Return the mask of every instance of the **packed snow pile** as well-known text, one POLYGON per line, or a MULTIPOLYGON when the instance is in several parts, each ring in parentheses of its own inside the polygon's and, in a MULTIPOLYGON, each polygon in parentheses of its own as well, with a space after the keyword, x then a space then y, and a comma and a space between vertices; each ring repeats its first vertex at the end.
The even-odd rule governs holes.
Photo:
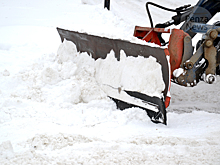
POLYGON ((85 102, 87 102, 98 99, 105 98, 107 97, 105 93, 102 91, 95 78, 95 70, 96 72, 95 64, 95 60, 86 53, 78 53, 76 47, 72 42, 68 41, 65 40, 60 46, 58 50, 57 58, 57 62, 55 65, 57 64, 58 71, 62 80, 69 79, 71 79, 72 86, 70 92, 72 96, 71 96, 73 104, 74 103, 79 103, 80 101, 85 102), (76 82, 75 84, 73 83, 76 82))
POLYGON ((120 88, 122 90, 132 91, 136 91, 147 95, 161 97, 162 92, 165 87, 163 80, 162 75, 161 65, 156 62, 156 58, 150 56, 149 58, 145 58, 142 56, 135 57, 131 56, 127 57, 123 50, 121 50, 120 55, 120 61, 117 60, 113 51, 109 53, 105 59, 98 59, 96 62, 96 78, 101 86, 109 86, 116 89, 120 88))
MULTIPOLYGON (((0 100, 0 164, 12 165, 23 164, 148 164, 220 164, 220 119, 220 77, 217 75, 217 82, 211 85, 200 81, 196 87, 190 88, 182 87, 172 83, 171 88, 172 99, 168 110, 168 126, 152 123, 145 112, 139 108, 132 108, 122 111, 118 110, 114 102, 108 98, 99 83, 116 83, 114 87, 120 86, 124 89, 135 88, 142 91, 146 90, 143 83, 150 83, 152 88, 150 94, 157 95, 164 87, 159 75, 153 75, 149 72, 145 82, 136 82, 135 87, 130 79, 146 75, 135 74, 135 69, 144 72, 139 65, 148 65, 145 69, 149 66, 153 73, 160 74, 160 65, 151 57, 143 61, 141 57, 134 59, 128 58, 121 52, 122 60, 130 65, 118 64, 113 57, 114 53, 110 52, 106 63, 102 60, 95 61, 86 53, 77 52, 74 44, 66 41, 62 45, 56 28, 65 26, 72 30, 81 31, 106 36, 124 38, 132 38, 135 25, 149 26, 147 20, 145 8, 146 0, 131 0, 111 1, 111 11, 103 10, 103 1, 95 0, 88 1, 84 0, 73 1, 68 0, 64 2, 60 0, 48 1, 28 1, 23 0, 15 1, 1 0, 0 5, 0 100), (106 67, 111 64, 119 67, 120 74, 115 74, 117 81, 105 78, 106 67), (149 77, 158 79, 160 88, 154 90, 154 85, 147 81, 149 77)), ((198 1, 175 1, 167 0, 163 1, 155 0, 160 4, 171 8, 175 8, 181 5, 190 3, 194 4, 198 1)), ((162 22, 169 19, 164 18, 165 13, 161 13, 156 9, 152 11, 155 19, 162 22)), ((219 21, 219 16, 213 19, 219 21)), ((115 72, 108 72, 114 76, 115 72)))

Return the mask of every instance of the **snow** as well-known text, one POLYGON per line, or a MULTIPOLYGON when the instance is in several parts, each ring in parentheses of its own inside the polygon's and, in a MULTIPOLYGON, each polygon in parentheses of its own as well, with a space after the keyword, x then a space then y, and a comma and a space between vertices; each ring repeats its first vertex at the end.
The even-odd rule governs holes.
POLYGON ((134 91, 140 92, 150 96, 156 96, 160 98, 162 97, 161 94, 164 89, 165 89, 165 85, 163 81, 162 74, 161 65, 155 61, 157 59, 151 56, 149 58, 145 58, 142 56, 135 57, 129 56, 131 57, 127 57, 123 50, 121 50, 120 55, 120 61, 117 60, 113 51, 107 55, 106 59, 98 59, 96 62, 96 72, 95 76, 99 84, 110 86, 113 88, 121 87, 121 90, 134 91), (143 77, 140 80, 139 77, 143 77), (108 78, 111 77, 111 79, 108 78))
POLYGON ((184 73, 184 69, 182 68, 177 68, 179 69, 175 69, 173 72, 173 76, 178 77, 182 74, 184 73))
POLYGON ((99 59, 95 61, 95 76, 96 80, 101 88, 108 96, 119 100, 123 100, 125 102, 145 108, 158 112, 158 110, 156 107, 142 101, 142 100, 135 98, 129 96, 125 91, 136 91, 153 97, 154 96, 161 98, 163 97, 162 93, 165 89, 165 85, 163 80, 161 66, 160 64, 156 62, 156 58, 150 56, 149 58, 145 58, 141 56, 135 57, 129 56, 127 58, 125 53, 122 49, 120 52, 120 61, 116 60, 114 51, 110 52, 105 59, 99 59))
MULTIPOLYGON (((74 49, 66 49, 65 47, 75 47, 70 43, 62 44, 55 27, 64 27, 73 30, 117 38, 131 39, 135 25, 150 26, 146 13, 144 0, 125 0, 117 1, 111 0, 111 11, 103 10, 103 0, 67 0, 63 1, 59 0, 36 1, 30 0, 9 1, 1 0, 0 5, 0 115, 0 164, 99 164, 220 164, 220 143, 219 139, 220 133, 220 77, 216 76, 218 81, 211 85, 203 82, 192 88, 182 87, 172 83, 171 88, 172 99, 168 110, 168 126, 152 123, 144 111, 138 108, 131 108, 124 111, 118 110, 115 105, 100 88, 95 77, 95 62, 85 53, 80 54, 74 49)), ((173 13, 167 13, 152 7, 153 20, 158 23, 169 20, 173 13)), ((168 7, 175 8, 187 3, 197 4, 195 0, 176 1, 166 0, 162 1, 156 0, 154 2, 168 7)), ((212 21, 220 20, 219 14, 212 21)))

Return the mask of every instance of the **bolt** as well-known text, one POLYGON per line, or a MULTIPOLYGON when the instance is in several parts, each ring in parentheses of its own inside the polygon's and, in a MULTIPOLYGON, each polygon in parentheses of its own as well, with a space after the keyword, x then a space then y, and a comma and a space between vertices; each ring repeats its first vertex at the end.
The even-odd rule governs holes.
POLYGON ((185 68, 188 69, 192 69, 193 67, 193 63, 189 61, 188 60, 185 64, 185 68))
POLYGON ((211 84, 215 82, 216 80, 216 76, 212 74, 208 74, 206 77, 206 79, 205 79, 207 83, 211 84))
POLYGON ((186 36, 184 39, 185 42, 189 43, 191 41, 191 37, 190 36, 186 36))
POLYGON ((210 38, 215 39, 217 38, 218 34, 217 30, 213 29, 210 33, 210 35, 209 33, 210 38))
POLYGON ((207 40, 205 43, 205 44, 207 47, 211 47, 213 44, 212 40, 207 40))

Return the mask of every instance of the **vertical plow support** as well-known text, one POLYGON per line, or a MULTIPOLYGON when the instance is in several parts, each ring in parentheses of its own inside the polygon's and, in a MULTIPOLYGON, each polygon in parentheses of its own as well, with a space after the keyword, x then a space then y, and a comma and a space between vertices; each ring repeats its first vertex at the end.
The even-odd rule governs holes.
POLYGON ((105 0, 104 3, 104 8, 108 8, 106 9, 110 10, 110 0, 105 0))

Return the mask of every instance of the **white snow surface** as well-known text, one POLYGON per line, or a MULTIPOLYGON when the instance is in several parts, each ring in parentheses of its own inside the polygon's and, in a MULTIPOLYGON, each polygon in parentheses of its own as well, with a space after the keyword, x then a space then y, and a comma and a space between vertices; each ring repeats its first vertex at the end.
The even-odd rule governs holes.
MULTIPOLYGON (((132 108, 122 111, 118 110, 114 102, 109 99, 100 87, 95 76, 95 62, 85 53, 79 53, 74 49, 68 49, 64 47, 75 46, 71 43, 62 44, 55 27, 66 27, 70 30, 74 30, 116 38, 131 39, 135 25, 142 26, 150 26, 145 9, 146 0, 123 0, 119 1, 111 0, 111 11, 103 10, 104 0, 37 0, 18 0, 0 0, 0 119, 0 164, 16 165, 21 164, 135 164, 211 164, 215 165, 220 164, 220 77, 217 75, 217 82, 211 85, 201 81, 196 87, 182 87, 171 83, 171 104, 167 109, 168 125, 154 124, 150 121, 145 111, 138 108, 132 108)), ((160 23, 169 20, 173 13, 168 13, 152 7, 152 12, 154 23, 160 23)), ((188 3, 197 4, 195 0, 176 1, 168 0, 161 1, 155 0, 154 2, 171 8, 175 8, 188 3)), ((212 21, 220 20, 218 14, 212 21)))
POLYGON ((102 86, 109 86, 118 90, 119 87, 121 91, 122 90, 135 91, 143 93, 150 96, 156 96, 160 98, 163 90, 165 89, 165 85, 162 76, 161 64, 157 63, 155 58, 151 56, 148 58, 144 58, 143 56, 133 57, 134 56, 127 57, 123 50, 121 50, 120 55, 120 61, 117 60, 113 51, 110 52, 105 59, 101 59, 101 58, 96 61, 95 67, 96 71, 95 76, 98 83, 102 86))

